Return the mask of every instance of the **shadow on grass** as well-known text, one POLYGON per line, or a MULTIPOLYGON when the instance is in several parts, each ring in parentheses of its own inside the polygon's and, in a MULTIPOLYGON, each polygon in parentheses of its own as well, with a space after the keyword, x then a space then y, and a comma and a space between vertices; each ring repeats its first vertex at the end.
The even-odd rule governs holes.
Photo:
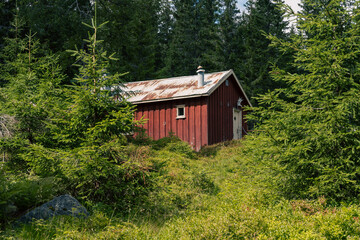
POLYGON ((242 144, 241 145, 241 140, 230 140, 232 141, 227 141, 215 144, 209 146, 205 146, 201 148, 200 152, 198 153, 200 156, 207 157, 215 157, 217 156, 219 151, 224 147, 235 146, 239 146, 239 148, 242 144))

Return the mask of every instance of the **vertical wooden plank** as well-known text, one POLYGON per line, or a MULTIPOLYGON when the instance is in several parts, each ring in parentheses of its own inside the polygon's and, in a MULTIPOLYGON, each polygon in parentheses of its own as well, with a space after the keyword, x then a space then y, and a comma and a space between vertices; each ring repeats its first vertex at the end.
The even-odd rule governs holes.
POLYGON ((149 119, 148 123, 149 135, 150 138, 154 139, 154 110, 153 108, 149 106, 149 119))
POLYGON ((231 82, 229 78, 229 86, 226 87, 226 96, 227 94, 226 103, 226 138, 227 140, 231 140, 230 135, 230 111, 229 113, 231 98, 232 94, 231 87, 231 82))
POLYGON ((215 142, 220 142, 221 136, 221 113, 221 104, 222 106, 221 100, 220 89, 216 89, 218 90, 217 93, 216 97, 217 103, 217 110, 216 108, 217 116, 216 121, 217 127, 216 125, 217 132, 217 136, 215 140, 215 142))
POLYGON ((160 135, 159 133, 160 129, 160 123, 159 118, 160 114, 159 105, 157 104, 155 104, 154 115, 154 130, 153 134, 154 136, 154 140, 158 140, 160 135))
POLYGON ((221 135, 221 121, 220 123, 221 117, 221 102, 220 94, 220 89, 217 89, 216 100, 217 104, 216 105, 216 128, 217 132, 215 141, 216 143, 220 141, 221 135))
POLYGON ((143 120, 145 121, 143 125, 144 129, 145 129, 145 133, 149 136, 150 136, 149 133, 149 110, 148 106, 144 106, 143 120))
POLYGON ((211 144, 215 143, 215 133, 216 135, 215 130, 215 94, 217 93, 213 93, 213 95, 211 97, 211 129, 212 127, 211 131, 212 135, 211 141, 211 144))
POLYGON ((207 144, 210 145, 211 143, 211 96, 207 97, 206 96, 207 102, 207 124, 208 128, 207 130, 208 136, 208 140, 207 144))
POLYGON ((206 98, 203 98, 201 102, 201 142, 202 146, 208 145, 208 129, 207 114, 207 109, 206 98))
POLYGON ((185 114, 185 119, 183 119, 183 127, 182 125, 183 129, 183 140, 187 142, 189 142, 189 105, 191 101, 192 103, 192 99, 189 100, 184 102, 185 104, 185 110, 184 108, 185 114))
MULTIPOLYGON (((183 135, 184 135, 183 132, 183 119, 176 119, 177 127, 177 136, 182 140, 184 140, 183 135)), ((176 105, 175 107, 175 119, 176 117, 176 105)))
POLYGON ((189 144, 194 147, 195 147, 195 115, 195 108, 193 103, 189 104, 189 144))
MULTIPOLYGON (((236 80, 233 76, 231 81, 233 85, 233 96, 232 100, 233 108, 236 108, 237 106, 237 100, 238 100, 240 96, 239 91, 241 91, 241 90, 238 85, 237 86, 236 80)), ((231 126, 232 132, 234 127, 233 119, 231 122, 231 126)), ((232 137, 233 139, 233 134, 232 137)))
POLYGON ((201 146, 201 107, 199 103, 197 102, 195 106, 195 137, 196 139, 195 148, 197 151, 200 150, 201 146))
POLYGON ((215 143, 216 143, 216 136, 217 132, 216 125, 216 97, 215 93, 212 97, 212 103, 213 101, 212 108, 212 136, 213 134, 212 139, 212 144, 215 143))
POLYGON ((225 118, 224 120, 225 114, 224 110, 226 106, 226 105, 224 93, 224 88, 222 84, 219 88, 220 90, 220 97, 222 105, 220 109, 221 113, 220 119, 221 123, 221 138, 220 140, 221 142, 224 141, 225 137, 225 118))
POLYGON ((176 106, 175 102, 173 102, 171 108, 171 127, 173 134, 175 134, 177 137, 178 135, 177 123, 176 116, 176 106))
POLYGON ((214 94, 209 97, 209 112, 210 115, 209 120, 209 135, 210 133, 209 140, 209 144, 213 144, 214 142, 215 128, 214 123, 215 125, 214 112, 214 94))
POLYGON ((223 142, 226 138, 226 108, 227 102, 225 94, 226 94, 225 82, 220 86, 221 88, 222 94, 221 96, 223 104, 222 111, 222 118, 221 116, 222 122, 222 140, 223 142))
POLYGON ((165 120, 166 122, 166 130, 165 135, 168 136, 169 136, 169 132, 171 132, 171 103, 170 105, 167 101, 166 106, 165 120))
POLYGON ((209 142, 211 141, 210 138, 211 135, 209 134, 211 134, 210 129, 211 129, 210 122, 210 108, 209 106, 210 102, 210 98, 208 97, 206 97, 206 102, 207 114, 206 118, 208 119, 206 119, 207 123, 207 130, 206 128, 207 134, 207 145, 208 145, 212 144, 209 142))
POLYGON ((166 107, 165 103, 162 103, 160 106, 160 110, 159 115, 160 113, 159 122, 159 138, 162 138, 166 136, 166 120, 165 115, 166 111, 165 107, 166 107))
POLYGON ((233 137, 233 108, 236 107, 236 101, 238 101, 234 99, 236 99, 236 92, 234 91, 235 83, 232 78, 229 80, 231 84, 231 93, 230 104, 229 115, 231 119, 230 118, 229 125, 229 138, 232 139, 233 139, 234 135, 233 137))

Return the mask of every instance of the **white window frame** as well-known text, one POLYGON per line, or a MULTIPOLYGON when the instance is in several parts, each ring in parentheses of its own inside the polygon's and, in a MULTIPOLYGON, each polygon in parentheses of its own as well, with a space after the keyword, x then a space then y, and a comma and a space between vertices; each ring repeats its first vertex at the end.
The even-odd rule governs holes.
POLYGON ((185 105, 176 105, 176 112, 177 114, 176 119, 184 119, 186 118, 185 109, 185 105), (179 109, 182 108, 183 108, 183 115, 179 115, 179 109))

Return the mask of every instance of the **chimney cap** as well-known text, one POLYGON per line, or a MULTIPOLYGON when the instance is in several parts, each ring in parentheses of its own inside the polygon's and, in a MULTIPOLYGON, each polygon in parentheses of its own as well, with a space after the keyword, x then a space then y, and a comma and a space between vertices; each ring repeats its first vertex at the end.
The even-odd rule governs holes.
POLYGON ((198 66, 197 70, 198 68, 197 73, 204 72, 205 72, 205 70, 202 66, 198 66))

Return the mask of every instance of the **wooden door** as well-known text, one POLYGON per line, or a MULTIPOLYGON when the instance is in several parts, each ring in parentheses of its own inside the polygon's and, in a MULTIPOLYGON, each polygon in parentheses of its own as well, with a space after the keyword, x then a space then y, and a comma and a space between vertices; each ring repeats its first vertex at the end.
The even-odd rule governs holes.
POLYGON ((242 111, 234 108, 233 111, 233 139, 241 139, 242 137, 242 111))

